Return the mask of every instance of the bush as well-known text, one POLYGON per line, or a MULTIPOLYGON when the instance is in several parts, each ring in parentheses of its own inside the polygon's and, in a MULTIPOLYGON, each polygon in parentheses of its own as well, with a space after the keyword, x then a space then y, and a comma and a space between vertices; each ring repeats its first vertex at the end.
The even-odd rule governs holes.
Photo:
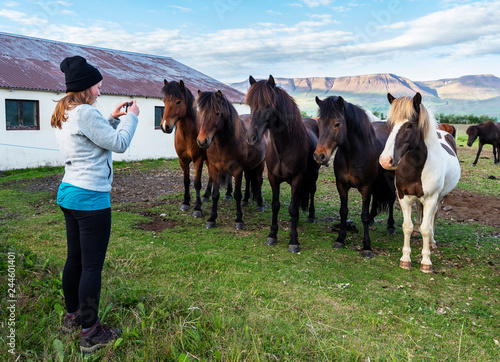
POLYGON ((460 124, 476 124, 483 123, 490 120, 496 123, 497 119, 496 117, 491 117, 486 115, 476 116, 472 114, 466 115, 461 115, 449 114, 439 113, 434 115, 436 119, 439 123, 460 124))

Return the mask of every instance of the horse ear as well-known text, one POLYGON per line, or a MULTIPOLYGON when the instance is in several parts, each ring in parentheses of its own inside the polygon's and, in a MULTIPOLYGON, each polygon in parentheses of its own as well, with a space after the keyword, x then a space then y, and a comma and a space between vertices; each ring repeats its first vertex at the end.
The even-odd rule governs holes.
POLYGON ((164 85, 167 85, 168 83, 168 82, 165 78, 164 80, 164 85))
POLYGON ((217 95, 221 100, 223 97, 222 92, 219 90, 217 91, 217 95))
POLYGON ((256 81, 253 77, 253 76, 250 75, 249 77, 249 81, 250 85, 252 85, 257 82, 256 81))
POLYGON ((317 96, 316 95, 315 99, 318 106, 320 106, 323 101, 317 96))
POLYGON ((387 97, 389 102, 391 105, 396 98, 389 93, 388 92, 387 97))
POLYGON ((340 109, 341 107, 342 109, 345 107, 345 103, 344 99, 340 96, 338 97, 336 102, 340 109))
POLYGON ((275 80, 272 75, 270 75, 268 81, 268 83, 272 86, 270 87, 275 88, 276 85, 275 80))
POLYGON ((420 106, 422 99, 421 93, 417 92, 413 99, 413 103, 415 110, 418 110, 420 106))
POLYGON ((200 95, 202 93, 201 90, 198 90, 198 95, 200 95))
POLYGON ((180 87, 182 91, 183 90, 185 89, 185 85, 182 79, 181 81, 180 79, 179 84, 180 87))

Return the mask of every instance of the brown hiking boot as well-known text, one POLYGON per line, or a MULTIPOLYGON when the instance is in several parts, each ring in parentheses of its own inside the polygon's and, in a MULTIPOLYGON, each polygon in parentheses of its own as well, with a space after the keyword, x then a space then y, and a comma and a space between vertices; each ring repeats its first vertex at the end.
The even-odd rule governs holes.
POLYGON ((91 329, 86 332, 81 331, 81 337, 80 348, 83 353, 91 353, 98 349, 105 347, 110 344, 115 340, 118 339, 121 333, 121 329, 112 329, 102 326, 98 320, 91 329))
POLYGON ((61 327, 63 335, 64 334, 70 334, 77 331, 81 326, 81 321, 80 310, 77 311, 77 312, 70 316, 67 313, 63 321, 63 326, 61 327))

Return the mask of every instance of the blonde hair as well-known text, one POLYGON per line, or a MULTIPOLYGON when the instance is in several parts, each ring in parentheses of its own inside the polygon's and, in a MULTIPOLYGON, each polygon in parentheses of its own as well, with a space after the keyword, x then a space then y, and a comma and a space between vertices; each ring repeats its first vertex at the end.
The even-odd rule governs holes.
MULTIPOLYGON (((413 102, 413 98, 409 97, 399 97, 392 102, 389 112, 387 120, 388 125, 391 127, 398 123, 408 120, 414 119, 417 115, 417 111, 415 110, 413 102)), ((417 125, 421 131, 423 135, 424 139, 426 139, 429 133, 430 128, 436 128, 430 126, 433 121, 435 122, 423 104, 420 104, 419 115, 417 125)))
POLYGON ((95 101, 95 100, 89 87, 88 89, 82 91, 76 92, 69 92, 62 98, 58 102, 52 115, 51 120, 51 127, 62 129, 62 122, 66 121, 68 116, 66 112, 72 109, 79 105, 86 104, 92 105, 95 101))

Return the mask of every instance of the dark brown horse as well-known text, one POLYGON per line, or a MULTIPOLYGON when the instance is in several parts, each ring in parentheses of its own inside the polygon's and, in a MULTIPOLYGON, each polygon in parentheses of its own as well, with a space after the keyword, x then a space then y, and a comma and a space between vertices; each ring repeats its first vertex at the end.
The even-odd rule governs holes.
POLYGON ((348 189, 355 187, 362 195, 362 208, 361 217, 364 229, 362 257, 373 257, 369 232, 369 225, 373 222, 377 212, 385 209, 389 209, 389 217, 387 223, 387 230, 390 234, 395 232, 393 213, 393 205, 396 198, 394 186, 394 172, 384 170, 379 163, 379 157, 384 147, 389 131, 385 122, 376 122, 376 132, 367 113, 359 107, 347 102, 342 97, 332 96, 322 100, 316 97, 316 101, 319 107, 319 140, 314 156, 315 160, 320 164, 327 165, 335 149, 334 168, 336 180, 336 185, 341 201, 340 211, 341 223, 339 235, 332 247, 337 248, 343 248, 345 244, 348 210, 348 189), (370 202, 372 202, 372 207, 370 213, 370 202))
POLYGON ((291 197, 289 212, 291 219, 290 238, 288 250, 292 252, 300 252, 300 247, 298 239, 297 226, 299 215, 299 205, 305 210, 309 203, 309 222, 315 222, 314 196, 316 188, 319 166, 313 159, 313 154, 317 144, 318 130, 317 121, 310 119, 302 120, 299 109, 292 97, 281 88, 276 86, 274 78, 270 76, 268 80, 255 81, 250 75, 249 79, 251 86, 246 95, 246 102, 251 108, 251 125, 246 139, 249 145, 260 145, 269 129, 269 140, 266 152, 266 162, 269 180, 272 190, 272 218, 271 229, 267 239, 267 245, 273 245, 277 244, 278 220, 278 215, 280 207, 280 184, 287 181, 291 186, 291 197))
POLYGON ((477 125, 473 125, 467 128, 466 132, 468 136, 467 146, 471 147, 475 140, 479 137, 479 145, 477 154, 472 166, 475 167, 477 163, 484 144, 492 144, 493 148, 494 161, 494 165, 498 165, 500 161, 500 123, 493 123, 492 121, 488 121, 477 125))
MULTIPOLYGON (((210 198, 212 186, 212 180, 209 178, 205 193, 200 199, 200 195, 202 184, 201 182, 203 163, 207 163, 207 159, 206 150, 199 147, 196 141, 198 133, 197 115, 194 106, 194 97, 181 79, 179 82, 164 80, 164 85, 162 89, 163 99, 165 108, 161 126, 162 132, 170 134, 176 129, 174 143, 180 166, 183 172, 184 194, 184 199, 180 209, 183 211, 188 211, 190 207, 190 164, 193 163, 195 167, 195 173, 194 186, 196 193, 196 198, 193 216, 198 217, 202 216, 201 206, 202 201, 206 201, 210 198)), ((232 192, 232 184, 228 182, 228 187, 226 195, 229 198, 232 192)))
POLYGON ((262 177, 265 155, 265 143, 259 146, 249 146, 245 141, 247 130, 244 123, 240 118, 235 108, 220 90, 216 92, 200 92, 196 102, 200 120, 200 128, 197 139, 198 146, 207 150, 207 154, 209 166, 209 174, 213 181, 212 209, 211 214, 206 224, 206 228, 212 228, 216 226, 217 211, 220 185, 225 183, 229 176, 234 177, 234 198, 236 202, 237 212, 235 224, 236 229, 244 229, 243 216, 241 206, 242 195, 241 188, 244 171, 253 181, 253 189, 257 199, 262 201, 261 193, 262 177))
POLYGON ((441 123, 439 124, 438 125, 438 129, 442 130, 449 133, 450 134, 455 138, 456 138, 456 129, 453 125, 446 123, 441 123))

